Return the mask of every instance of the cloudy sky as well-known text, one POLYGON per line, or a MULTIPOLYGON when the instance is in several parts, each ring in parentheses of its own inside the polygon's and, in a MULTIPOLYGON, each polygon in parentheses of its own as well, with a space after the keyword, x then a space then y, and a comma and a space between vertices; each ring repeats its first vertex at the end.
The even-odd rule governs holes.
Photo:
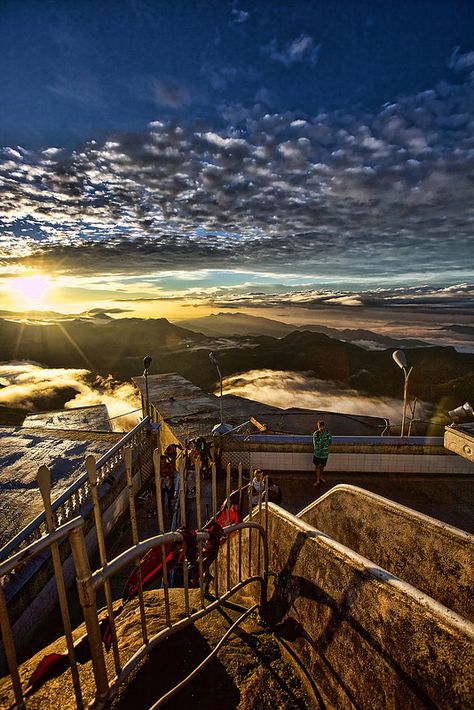
POLYGON ((419 305, 467 308, 473 304, 474 146, 474 13, 471 0, 443 0, 231 1, 137 0, 65 1, 1 0, 0 11, 0 307, 17 310, 43 308, 75 312, 98 306, 131 314, 188 318, 221 308, 253 308, 295 306, 419 305))

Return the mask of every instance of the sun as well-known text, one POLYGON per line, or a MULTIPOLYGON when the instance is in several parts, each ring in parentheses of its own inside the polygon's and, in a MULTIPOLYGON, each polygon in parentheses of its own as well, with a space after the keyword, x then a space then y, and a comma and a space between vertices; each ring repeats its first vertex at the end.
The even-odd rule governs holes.
POLYGON ((18 294, 19 294, 30 304, 41 304, 50 286, 50 280, 46 277, 38 274, 33 276, 16 278, 11 280, 10 285, 13 290, 18 294))

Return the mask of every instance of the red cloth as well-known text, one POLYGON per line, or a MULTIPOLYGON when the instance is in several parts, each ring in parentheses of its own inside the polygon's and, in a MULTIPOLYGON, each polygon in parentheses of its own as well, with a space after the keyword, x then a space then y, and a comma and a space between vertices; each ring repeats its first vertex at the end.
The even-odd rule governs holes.
POLYGON ((239 512, 239 508, 237 504, 231 504, 229 511, 229 519, 227 522, 227 508, 225 503, 217 513, 215 518, 219 525, 223 528, 228 525, 233 525, 237 524, 241 521, 241 517, 239 512))

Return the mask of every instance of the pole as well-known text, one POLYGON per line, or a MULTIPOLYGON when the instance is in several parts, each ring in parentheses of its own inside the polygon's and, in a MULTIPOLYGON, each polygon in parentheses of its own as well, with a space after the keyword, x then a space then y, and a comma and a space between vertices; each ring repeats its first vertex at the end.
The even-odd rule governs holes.
POLYGON ((145 369, 144 374, 145 379, 146 399, 146 409, 145 416, 149 416, 149 399, 148 378, 148 369, 145 369))
POLYGON ((413 366, 407 371, 405 367, 403 368, 404 378, 404 400, 402 418, 401 428, 401 432, 400 436, 403 437, 405 436, 405 425, 406 417, 407 401, 408 383, 409 377, 413 369, 413 366))
POLYGON ((223 422, 223 389, 222 376, 219 368, 218 370, 220 378, 220 423, 222 426, 223 422))
POLYGON ((220 383, 220 423, 222 426, 224 420, 223 413, 223 387, 222 376, 218 361, 216 357, 213 352, 209 352, 209 358, 212 363, 215 367, 217 371, 219 377, 220 383))
POLYGON ((146 411, 144 412, 144 416, 150 416, 149 400, 148 377, 148 370, 152 362, 151 356, 146 356, 143 360, 144 372, 143 374, 145 379, 146 401, 146 411))

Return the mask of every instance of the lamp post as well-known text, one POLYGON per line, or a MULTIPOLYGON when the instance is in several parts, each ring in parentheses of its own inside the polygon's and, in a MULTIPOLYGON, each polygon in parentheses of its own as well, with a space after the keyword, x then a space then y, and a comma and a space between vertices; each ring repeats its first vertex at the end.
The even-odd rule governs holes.
POLYGON ((462 422, 465 420, 469 420, 474 414, 473 408, 469 402, 467 402, 448 412, 449 417, 453 420, 453 424, 462 422))
POLYGON ((148 377, 148 370, 151 364, 152 360, 151 356, 146 356, 143 360, 144 371, 143 375, 145 379, 146 401, 146 407, 144 415, 149 417, 149 400, 148 377))
POLYGON ((222 376, 217 358, 212 351, 209 354, 209 358, 212 364, 215 366, 219 376, 220 384, 220 424, 223 425, 223 391, 222 376))
POLYGON ((392 353, 392 358, 404 373, 404 398, 402 419, 400 436, 403 437, 405 436, 405 422, 406 418, 407 398, 408 383, 409 377, 413 369, 413 367, 408 368, 407 360, 405 354, 402 350, 397 350, 392 353))

